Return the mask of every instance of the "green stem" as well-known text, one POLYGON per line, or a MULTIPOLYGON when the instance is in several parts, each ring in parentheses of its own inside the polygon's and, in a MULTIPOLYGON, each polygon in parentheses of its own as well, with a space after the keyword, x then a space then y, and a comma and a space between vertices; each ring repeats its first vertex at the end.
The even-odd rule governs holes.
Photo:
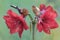
MULTIPOLYGON (((35 37, 35 19, 34 21, 32 17, 29 13, 28 17, 29 15, 31 22, 32 20, 32 40, 35 40, 34 35, 35 37)), ((31 24, 30 26, 30 32, 31 30, 31 24)))
POLYGON ((34 26, 33 28, 32 32, 33 30, 32 35, 32 39, 34 40, 34 26))
POLYGON ((35 34, 35 23, 32 23, 32 27, 33 25, 32 30, 32 40, 35 40, 35 36, 34 38, 35 34))

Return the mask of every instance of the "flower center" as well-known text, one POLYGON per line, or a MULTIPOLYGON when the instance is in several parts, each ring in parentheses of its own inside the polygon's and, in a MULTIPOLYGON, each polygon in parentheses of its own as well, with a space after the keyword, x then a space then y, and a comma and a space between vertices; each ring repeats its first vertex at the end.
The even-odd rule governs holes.
POLYGON ((45 12, 44 8, 42 11, 39 12, 42 14, 46 13, 45 12))

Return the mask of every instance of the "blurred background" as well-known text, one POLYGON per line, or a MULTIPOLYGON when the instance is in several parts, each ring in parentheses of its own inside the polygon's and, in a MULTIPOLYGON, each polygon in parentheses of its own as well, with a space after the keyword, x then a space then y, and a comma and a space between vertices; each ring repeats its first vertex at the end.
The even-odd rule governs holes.
MULTIPOLYGON (((29 10, 29 12, 31 15, 34 16, 33 12, 32 12, 32 9, 31 9, 32 5, 35 5, 36 6, 39 7, 40 4, 45 4, 46 6, 51 5, 57 11, 58 15, 57 19, 56 19, 59 25, 59 28, 51 30, 51 34, 50 35, 45 34, 44 32, 39 33, 37 30, 36 35, 35 35, 35 40, 60 40, 60 0, 0 0, 0 40, 32 40, 32 37, 31 37, 32 35, 30 34, 30 31, 28 30, 23 32, 22 38, 20 39, 17 33, 12 35, 9 33, 9 29, 7 27, 4 21, 3 16, 6 15, 6 13, 8 9, 11 9, 14 11, 18 14, 18 11, 10 7, 10 5, 15 5, 21 8, 27 8, 29 10)), ((27 16, 26 21, 27 21, 28 26, 30 25, 30 20, 29 17, 27 16)), ((34 17, 33 18, 34 18, 34 17)))

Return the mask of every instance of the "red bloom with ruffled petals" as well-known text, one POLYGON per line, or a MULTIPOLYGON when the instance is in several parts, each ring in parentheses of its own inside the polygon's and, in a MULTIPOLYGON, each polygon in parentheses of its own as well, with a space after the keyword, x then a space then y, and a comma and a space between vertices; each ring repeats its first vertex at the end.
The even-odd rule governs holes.
POLYGON ((53 29, 57 28, 58 26, 57 21, 56 23, 55 19, 57 16, 57 12, 54 10, 53 9, 51 6, 45 7, 45 5, 43 4, 40 5, 40 10, 42 15, 40 15, 40 17, 38 18, 40 18, 37 24, 37 28, 39 32, 42 32, 42 29, 45 33, 50 34, 50 30, 53 29))
POLYGON ((18 32, 18 33, 21 38, 22 33, 24 29, 27 30, 28 28, 28 27, 23 17, 23 15, 18 15, 14 12, 12 10, 8 10, 7 13, 7 15, 3 17, 5 21, 5 22, 10 30, 10 33, 13 34, 17 32, 18 32))

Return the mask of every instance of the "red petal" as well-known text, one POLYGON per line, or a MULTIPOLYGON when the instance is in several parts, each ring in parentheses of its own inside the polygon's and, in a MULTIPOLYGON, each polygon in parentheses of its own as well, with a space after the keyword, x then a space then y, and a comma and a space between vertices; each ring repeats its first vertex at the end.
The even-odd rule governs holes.
POLYGON ((10 23, 6 21, 7 27, 10 29, 12 27, 11 23, 10 23))
POLYGON ((6 23, 9 29, 12 25, 11 24, 12 19, 11 21, 11 17, 7 16, 2 17, 4 18, 6 23))
POLYGON ((41 10, 45 9, 45 5, 44 4, 40 4, 40 10, 41 10))
POLYGON ((10 29, 10 33, 12 34, 17 32, 18 30, 18 28, 16 22, 14 22, 15 20, 8 16, 4 16, 4 18, 8 28, 10 29))
POLYGON ((46 9, 46 11, 52 11, 53 10, 52 6, 48 6, 46 9))
POLYGON ((13 34, 19 31, 19 27, 12 29, 10 29, 10 33, 13 34))
POLYGON ((43 31, 48 34, 50 34, 50 29, 48 25, 49 24, 43 23, 43 31))
POLYGON ((9 19, 9 16, 5 16, 3 17, 6 21, 8 17, 9 19))
POLYGON ((24 23, 24 19, 22 15, 21 15, 17 18, 23 23, 24 23))
POLYGON ((42 28, 43 29, 41 24, 39 23, 37 23, 37 28, 39 32, 42 32, 42 28))
POLYGON ((53 14, 51 15, 54 19, 55 18, 58 16, 56 11, 53 10, 50 14, 53 14))
POLYGON ((6 22, 6 23, 9 29, 10 29, 10 33, 12 34, 18 32, 19 28, 20 27, 15 27, 17 26, 12 23, 7 21, 6 22))
POLYGON ((23 27, 20 27, 19 32, 18 33, 20 38, 21 38, 23 31, 23 27))
POLYGON ((28 28, 28 25, 26 23, 25 21, 23 25, 25 30, 29 29, 28 28))
POLYGON ((45 18, 49 19, 53 19, 57 17, 57 12, 54 10, 53 9, 51 6, 49 6, 46 8, 46 11, 42 16, 45 18))
POLYGON ((25 21, 23 17, 21 16, 19 16, 19 20, 21 21, 23 25, 25 30, 29 29, 28 28, 28 26, 25 21))
POLYGON ((12 10, 8 10, 7 13, 8 15, 15 18, 19 16, 14 12, 12 10))
POLYGON ((57 17, 57 12, 54 10, 53 9, 51 6, 49 6, 46 8, 46 12, 45 12, 47 16, 48 14, 48 17, 55 18, 57 17))
POLYGON ((50 31, 51 30, 47 28, 43 28, 43 31, 48 34, 51 34, 50 31))
POLYGON ((8 16, 4 16, 5 21, 12 22, 14 22, 13 18, 12 18, 8 16))
POLYGON ((53 20, 47 20, 47 24, 49 24, 49 26, 51 29, 58 28, 58 25, 56 21, 52 19, 53 20))
POLYGON ((42 16, 43 18, 48 19, 55 19, 57 17, 57 13, 54 11, 46 11, 42 16))

